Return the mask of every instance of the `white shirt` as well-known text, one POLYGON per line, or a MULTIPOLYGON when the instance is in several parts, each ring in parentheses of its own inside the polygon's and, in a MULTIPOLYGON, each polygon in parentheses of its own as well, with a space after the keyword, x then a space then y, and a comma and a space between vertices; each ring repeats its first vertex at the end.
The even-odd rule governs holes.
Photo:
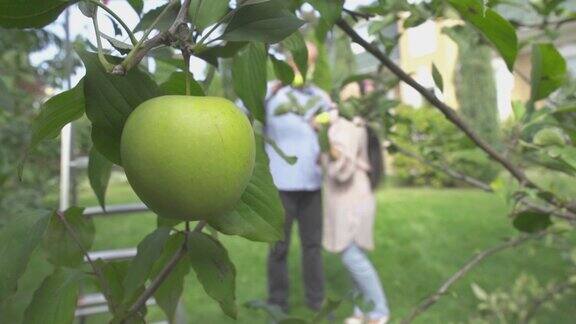
POLYGON ((323 90, 314 86, 307 86, 301 89, 286 86, 267 98, 266 105, 266 117, 265 134, 279 146, 281 150, 289 156, 295 156, 299 160, 293 165, 288 164, 270 145, 266 144, 266 151, 270 160, 270 168, 275 185, 280 191, 312 191, 320 189, 322 180, 321 168, 318 162, 320 151, 317 136, 309 122, 316 112, 328 110, 332 105, 330 98, 323 90), (299 110, 301 114, 293 112, 276 115, 276 111, 280 108, 280 110, 293 109, 299 110))

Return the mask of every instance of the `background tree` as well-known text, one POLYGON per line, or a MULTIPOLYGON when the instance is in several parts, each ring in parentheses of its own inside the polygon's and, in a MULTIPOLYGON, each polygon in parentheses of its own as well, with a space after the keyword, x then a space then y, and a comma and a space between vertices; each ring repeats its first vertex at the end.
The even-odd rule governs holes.
POLYGON ((496 144, 499 138, 498 111, 496 85, 492 63, 493 52, 489 45, 476 30, 469 26, 464 25, 452 26, 442 30, 458 45, 458 58, 455 71, 455 81, 456 95, 459 105, 458 110, 482 137, 492 144, 496 144))

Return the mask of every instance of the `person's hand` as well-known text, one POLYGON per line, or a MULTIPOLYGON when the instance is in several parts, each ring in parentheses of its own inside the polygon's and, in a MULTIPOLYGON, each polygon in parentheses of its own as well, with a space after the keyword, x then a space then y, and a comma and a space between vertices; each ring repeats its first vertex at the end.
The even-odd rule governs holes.
POLYGON ((329 150, 330 156, 330 158, 333 160, 338 160, 341 156, 341 152, 333 146, 330 146, 330 152, 329 150))
POLYGON ((314 130, 318 131, 324 126, 328 127, 330 124, 331 118, 329 112, 322 112, 314 117, 311 121, 311 125, 314 130))

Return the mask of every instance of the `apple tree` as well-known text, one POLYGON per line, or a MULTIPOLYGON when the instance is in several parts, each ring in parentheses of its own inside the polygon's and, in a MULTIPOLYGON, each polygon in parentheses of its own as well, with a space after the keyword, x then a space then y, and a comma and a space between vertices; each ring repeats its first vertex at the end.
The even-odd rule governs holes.
MULTIPOLYGON (((0 301, 13 295, 33 251, 40 247, 56 270, 43 279, 25 313, 24 322, 72 323, 80 282, 91 279, 105 297, 116 324, 145 322, 147 300, 153 296, 169 318, 173 318, 186 274, 193 270, 209 297, 218 302, 224 313, 233 318, 238 312, 235 297, 235 268, 222 244, 203 230, 208 226, 225 235, 236 235, 258 242, 275 242, 282 237, 283 211, 271 178, 262 144, 268 140, 261 134, 267 83, 267 65, 272 64, 276 79, 285 84, 293 83, 295 76, 288 64, 274 55, 275 43, 290 51, 302 77, 308 74, 307 51, 302 29, 310 30, 319 46, 319 57, 313 78, 324 89, 338 93, 341 84, 334 84, 324 42, 335 35, 345 35, 348 49, 353 41, 378 61, 374 74, 348 76, 344 83, 373 79, 377 89, 353 104, 352 114, 360 114, 389 129, 389 135, 393 137, 394 104, 384 99, 385 82, 378 78, 384 68, 397 80, 411 86, 432 106, 445 116, 468 140, 507 174, 494 184, 487 184, 452 169, 448 166, 390 145, 390 152, 411 154, 456 178, 488 191, 503 193, 511 207, 512 225, 524 233, 474 257, 406 318, 407 323, 430 307, 460 278, 479 262, 499 251, 548 234, 561 225, 572 226, 576 220, 576 206, 573 199, 544 186, 525 171, 535 166, 556 170, 573 178, 576 174, 576 99, 567 95, 560 104, 549 98, 568 81, 566 62, 554 45, 554 31, 576 18, 574 13, 564 7, 565 1, 531 1, 528 8, 542 20, 532 27, 505 17, 498 11, 502 1, 456 0, 435 0, 418 2, 402 0, 379 0, 354 10, 348 9, 344 0, 182 0, 170 0, 158 8, 142 13, 143 0, 127 0, 142 20, 132 31, 122 19, 122 13, 115 12, 100 0, 0 0, 0 27, 12 29, 42 28, 54 21, 70 6, 77 5, 93 25, 97 43, 94 49, 74 48, 87 73, 74 87, 49 99, 32 126, 31 140, 27 149, 29 156, 40 142, 55 137, 63 126, 85 115, 91 124, 90 182, 101 205, 105 208, 105 193, 112 166, 128 167, 124 162, 147 158, 134 151, 140 136, 152 145, 157 139, 180 135, 180 130, 165 125, 159 133, 134 132, 135 139, 125 141, 123 133, 138 107, 151 101, 161 102, 153 109, 161 111, 166 98, 180 98, 166 105, 180 107, 192 102, 206 102, 208 107, 219 105, 217 98, 197 99, 204 96, 204 89, 189 71, 190 56, 204 60, 220 73, 231 76, 233 91, 247 109, 251 127, 249 144, 239 146, 247 151, 233 153, 247 157, 246 180, 239 179, 237 196, 222 202, 226 206, 213 213, 183 216, 170 214, 170 200, 187 193, 166 194, 158 201, 143 200, 158 214, 158 227, 139 243, 137 256, 126 265, 91 259, 87 253, 96 234, 92 220, 84 216, 82 207, 41 212, 16 219, 0 229, 0 301), (473 127, 431 90, 421 84, 390 58, 390 51, 397 46, 398 37, 390 38, 379 31, 393 24, 401 24, 406 29, 438 19, 457 19, 471 28, 503 59, 509 70, 513 72, 519 51, 526 46, 532 47, 531 95, 527 102, 515 104, 515 119, 512 146, 505 151, 480 137, 473 127), (175 71, 164 82, 158 83, 144 67, 144 58, 175 67, 175 71), (100 31, 97 11, 105 12, 130 41, 124 42, 100 31), (523 43, 518 40, 517 28, 537 29, 537 36, 523 43), (368 39, 353 28, 354 23, 363 21, 372 35, 368 39), (103 41, 109 42, 118 54, 114 55, 104 50, 103 41), (81 270, 84 259, 91 268, 89 274, 81 270), (232 64, 221 64, 223 59, 230 59, 232 64)), ((140 180, 128 173, 130 183, 141 197, 149 197, 166 185, 147 184, 142 192, 140 180)), ((154 163, 174 165, 181 156, 159 153, 154 163)), ((227 171, 216 169, 191 172, 217 177, 227 171)), ((442 88, 441 72, 434 65, 433 76, 438 88, 442 88)), ((213 118, 218 119, 230 110, 215 109, 213 118)), ((217 204, 218 196, 205 198, 217 204)), ((27 172, 23 160, 20 172, 27 172)), ((192 123, 202 131, 202 123, 192 123)))

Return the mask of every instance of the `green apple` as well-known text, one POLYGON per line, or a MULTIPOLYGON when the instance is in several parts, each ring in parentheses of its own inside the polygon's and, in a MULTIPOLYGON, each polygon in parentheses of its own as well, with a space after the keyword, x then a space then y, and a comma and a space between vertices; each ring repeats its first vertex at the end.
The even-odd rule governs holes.
POLYGON ((135 192, 150 209, 161 216, 182 220, 205 220, 230 211, 238 201, 249 181, 255 164, 255 138, 250 122, 244 114, 231 102, 223 98, 209 97, 175 96, 155 97, 139 105, 130 115, 123 130, 121 141, 121 158, 128 180, 135 192))

